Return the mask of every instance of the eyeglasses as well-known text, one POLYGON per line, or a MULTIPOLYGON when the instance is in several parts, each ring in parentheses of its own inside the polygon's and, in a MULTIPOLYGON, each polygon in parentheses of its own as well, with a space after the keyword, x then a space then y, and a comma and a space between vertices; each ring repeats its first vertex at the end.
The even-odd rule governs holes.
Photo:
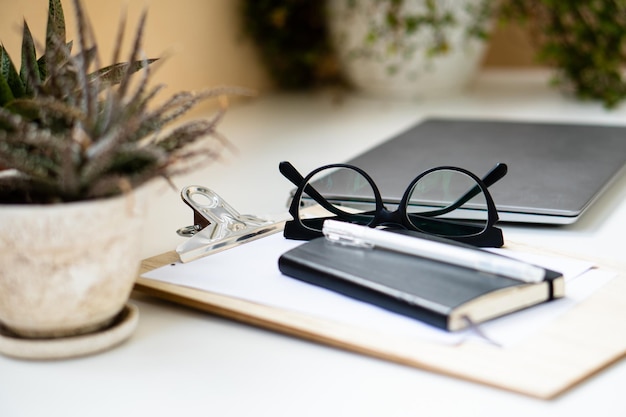
POLYGON ((290 162, 280 162, 279 167, 280 173, 297 186, 288 211, 294 219, 285 223, 284 236, 289 239, 308 240, 322 236, 322 228, 324 220, 331 219, 366 225, 371 227, 382 226, 392 229, 404 229, 406 233, 417 232, 446 238, 480 247, 499 247, 503 245, 502 230, 494 226, 499 219, 496 207, 487 188, 507 174, 507 164, 499 163, 481 179, 463 168, 448 166, 433 168, 423 172, 411 181, 394 211, 388 210, 385 206, 379 190, 370 176, 360 168, 347 164, 330 164, 318 168, 303 177, 290 162))

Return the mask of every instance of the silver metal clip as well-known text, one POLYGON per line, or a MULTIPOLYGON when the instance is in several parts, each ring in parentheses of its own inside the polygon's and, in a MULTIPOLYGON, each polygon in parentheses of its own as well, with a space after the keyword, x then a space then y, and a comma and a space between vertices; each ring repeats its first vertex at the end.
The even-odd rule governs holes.
POLYGON ((249 215, 241 215, 215 192, 203 186, 187 186, 181 192, 182 200, 194 211, 194 224, 177 230, 178 235, 191 238, 178 246, 176 250, 182 263, 188 262, 206 255, 257 239, 282 230, 284 226, 284 221, 273 221, 249 215))

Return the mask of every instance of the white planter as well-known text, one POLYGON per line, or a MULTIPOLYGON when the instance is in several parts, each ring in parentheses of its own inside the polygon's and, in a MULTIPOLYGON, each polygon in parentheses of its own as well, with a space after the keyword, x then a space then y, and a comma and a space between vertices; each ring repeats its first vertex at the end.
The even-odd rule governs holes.
MULTIPOLYGON (((436 4, 441 12, 451 12, 457 24, 445 30, 448 47, 447 52, 433 54, 428 51, 433 44, 433 32, 429 27, 423 26, 408 35, 405 30, 400 36, 385 28, 386 15, 384 11, 389 2, 378 0, 327 0, 330 36, 343 72, 350 83, 360 91, 377 96, 409 98, 420 98, 459 92, 470 82, 480 65, 485 49, 485 41, 467 35, 468 26, 476 21, 470 14, 468 7, 478 8, 486 0, 437 0, 436 4)), ((404 0, 401 16, 423 14, 425 9, 425 0, 404 0)))
POLYGON ((0 324, 19 336, 30 338, 64 337, 91 332, 107 326, 124 307, 129 297, 140 263, 140 231, 145 216, 140 197, 143 192, 102 200, 51 205, 0 205, 0 324))

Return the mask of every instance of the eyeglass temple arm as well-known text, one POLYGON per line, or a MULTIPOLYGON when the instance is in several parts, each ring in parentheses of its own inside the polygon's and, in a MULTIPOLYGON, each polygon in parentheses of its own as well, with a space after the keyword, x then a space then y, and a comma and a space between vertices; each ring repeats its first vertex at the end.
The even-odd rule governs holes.
MULTIPOLYGON (((441 209, 420 213, 420 216, 439 216, 450 212, 460 207, 472 198, 481 192, 480 186, 474 186, 456 201, 449 205, 441 209)), ((508 168, 505 163, 498 163, 482 178, 482 182, 488 187, 494 184, 506 175, 508 168)))
POLYGON ((506 175, 508 171, 508 166, 504 163, 497 163, 482 179, 483 183, 488 187, 494 184, 506 175))
MULTIPOLYGON (((299 187, 303 184, 304 178, 290 162, 286 161, 279 162, 279 170, 283 176, 295 185, 299 187)), ((346 213, 340 210, 330 203, 310 185, 308 183, 303 191, 316 201, 319 204, 324 208, 338 216, 345 215, 346 213)))

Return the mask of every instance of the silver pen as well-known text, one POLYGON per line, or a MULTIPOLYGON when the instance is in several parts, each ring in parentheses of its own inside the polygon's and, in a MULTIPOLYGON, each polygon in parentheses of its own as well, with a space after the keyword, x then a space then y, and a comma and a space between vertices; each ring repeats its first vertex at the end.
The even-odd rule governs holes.
POLYGON ((403 235, 364 226, 333 220, 326 220, 323 225, 323 232, 328 240, 353 246, 368 247, 376 247, 435 260, 442 262, 474 269, 483 272, 494 274, 529 283, 538 283, 545 279, 545 269, 524 262, 483 251, 470 249, 415 237, 403 235))

